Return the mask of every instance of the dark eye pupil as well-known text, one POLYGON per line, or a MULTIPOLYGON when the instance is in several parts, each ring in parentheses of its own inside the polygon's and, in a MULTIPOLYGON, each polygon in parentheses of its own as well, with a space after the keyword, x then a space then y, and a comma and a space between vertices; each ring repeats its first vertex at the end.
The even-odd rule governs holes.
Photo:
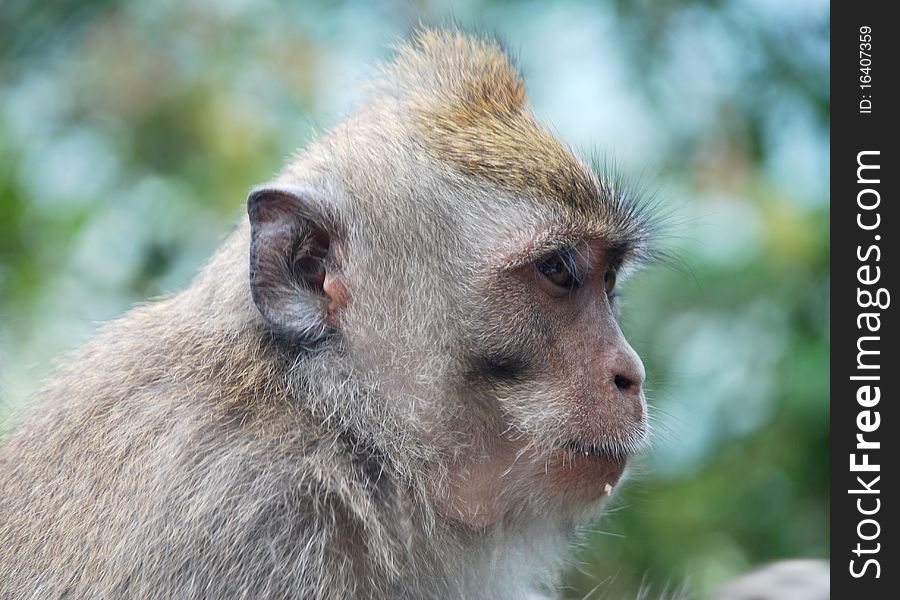
POLYGON ((556 255, 541 262, 538 266, 540 272, 556 285, 562 287, 572 287, 574 283, 574 277, 571 269, 568 263, 562 255, 556 255))

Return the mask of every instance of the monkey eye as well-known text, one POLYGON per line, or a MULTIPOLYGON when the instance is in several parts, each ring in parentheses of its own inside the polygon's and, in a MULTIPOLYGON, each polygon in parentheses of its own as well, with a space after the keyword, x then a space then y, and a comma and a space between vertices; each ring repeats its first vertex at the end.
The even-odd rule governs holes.
POLYGON ((578 277, 573 254, 574 250, 570 248, 561 252, 557 252, 548 257, 537 262, 536 266, 539 272, 555 285, 560 288, 573 289, 579 287, 581 283, 578 277))
POLYGON ((614 289, 616 284, 617 274, 616 270, 610 266, 606 271, 604 275, 604 282, 605 290, 608 295, 614 295, 614 289))

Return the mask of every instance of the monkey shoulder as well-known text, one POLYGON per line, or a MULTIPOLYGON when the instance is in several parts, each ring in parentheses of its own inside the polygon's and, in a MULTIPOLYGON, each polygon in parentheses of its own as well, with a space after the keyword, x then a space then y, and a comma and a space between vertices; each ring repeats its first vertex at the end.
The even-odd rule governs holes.
POLYGON ((381 457, 352 436, 328 427, 303 407, 303 399, 279 380, 266 380, 275 358, 265 345, 248 336, 239 355, 215 356, 216 338, 200 340, 156 323, 154 308, 141 308, 105 329, 77 354, 37 398, 34 406, 0 450, 0 596, 178 598, 316 598, 375 597, 389 586, 403 560, 399 552, 395 490, 381 457), (353 587, 368 581, 365 593, 353 587), (255 359, 242 364, 248 353, 255 359))

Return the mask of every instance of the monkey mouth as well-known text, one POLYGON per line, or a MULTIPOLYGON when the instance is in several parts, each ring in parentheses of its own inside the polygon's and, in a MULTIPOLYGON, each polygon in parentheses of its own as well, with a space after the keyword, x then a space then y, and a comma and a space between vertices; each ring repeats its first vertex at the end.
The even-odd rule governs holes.
POLYGON ((602 495, 609 495, 624 473, 628 458, 628 453, 622 450, 610 447, 604 444, 585 443, 573 440, 564 443, 557 454, 561 470, 559 474, 567 480, 577 484, 578 489, 594 489, 602 495))

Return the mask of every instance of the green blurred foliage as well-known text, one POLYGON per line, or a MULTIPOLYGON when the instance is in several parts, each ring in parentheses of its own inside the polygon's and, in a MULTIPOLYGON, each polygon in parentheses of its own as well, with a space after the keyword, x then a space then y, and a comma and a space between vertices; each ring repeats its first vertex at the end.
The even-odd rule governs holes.
POLYGON ((639 194, 656 189, 667 225, 660 245, 673 259, 630 278, 624 285, 623 328, 646 361, 656 441, 610 513, 586 538, 567 590, 571 598, 625 598, 644 582, 656 588, 684 580, 688 589, 700 592, 752 565, 784 556, 828 556, 828 412, 828 10, 825 2, 778 3, 773 0, 655 0, 419 3, 354 1, 293 3, 270 0, 49 1, 7 0, 0 5, 0 420, 22 406, 59 353, 82 342, 96 326, 134 303, 183 286, 239 216, 246 189, 265 179, 316 132, 339 119, 359 96, 359 84, 389 52, 386 47, 419 22, 455 22, 499 34, 520 58, 536 112, 577 149, 618 163, 639 194))

